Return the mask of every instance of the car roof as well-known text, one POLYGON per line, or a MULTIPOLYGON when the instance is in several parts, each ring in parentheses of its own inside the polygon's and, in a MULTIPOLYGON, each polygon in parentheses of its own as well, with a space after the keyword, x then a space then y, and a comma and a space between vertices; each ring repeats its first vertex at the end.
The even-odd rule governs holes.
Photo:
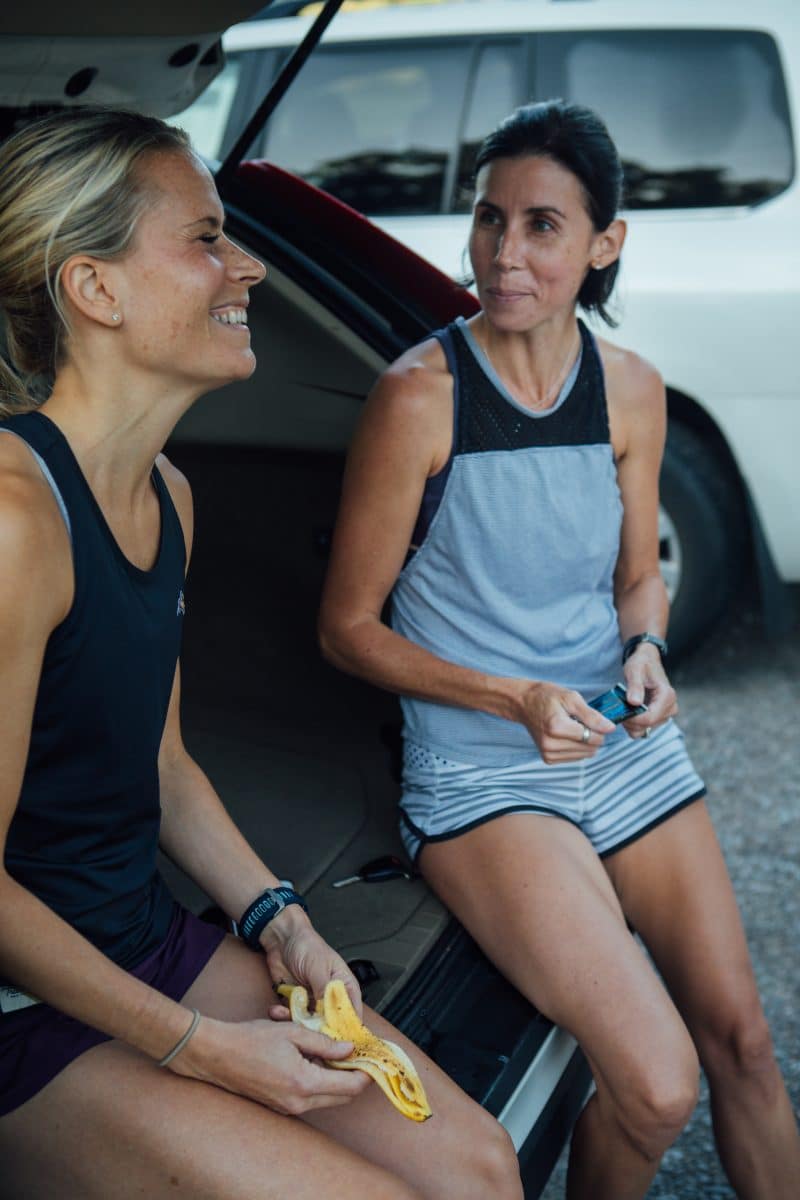
MULTIPOLYGON (((797 0, 761 0, 757 6, 750 0, 655 0, 440 0, 427 3, 399 3, 342 10, 323 35, 322 43, 369 41, 397 38, 425 39, 469 35, 499 35, 539 30, 598 29, 666 29, 673 28, 732 29, 769 29, 797 21, 797 0)), ((300 15, 283 19, 251 20, 230 29, 224 40, 225 48, 235 51, 262 46, 291 45, 298 40, 311 21, 312 15, 300 15)))

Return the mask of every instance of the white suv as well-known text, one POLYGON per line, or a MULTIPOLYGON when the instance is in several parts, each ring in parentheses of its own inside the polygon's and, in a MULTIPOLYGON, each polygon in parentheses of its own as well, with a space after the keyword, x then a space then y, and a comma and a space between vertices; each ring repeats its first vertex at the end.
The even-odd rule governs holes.
MULTIPOLYGON (((721 615, 747 563, 758 572, 768 626, 778 631, 790 622, 795 599, 786 585, 800 582, 800 548, 795 515, 800 497, 796 459, 800 433, 800 372, 793 344, 800 279, 800 189, 795 175, 797 111, 800 100, 800 16, 796 0, 763 0, 757 7, 739 0, 570 0, 464 0, 460 3, 396 5, 339 15, 249 153, 284 166, 366 214, 388 232, 455 277, 464 275, 472 159, 482 137, 519 102, 556 96, 591 106, 605 118, 626 167, 628 234, 619 286, 619 328, 609 335, 656 363, 667 383, 671 424, 662 477, 662 569, 673 599, 670 639, 678 652, 697 642, 721 615)), ((220 157, 312 18, 299 16, 242 23, 225 35, 227 65, 197 104, 177 117, 209 157, 220 157)))

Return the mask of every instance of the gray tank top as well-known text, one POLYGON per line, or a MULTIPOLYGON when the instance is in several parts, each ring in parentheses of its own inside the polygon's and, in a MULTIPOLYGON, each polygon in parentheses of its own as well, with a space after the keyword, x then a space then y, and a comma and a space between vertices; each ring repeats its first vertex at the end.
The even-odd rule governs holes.
MULTIPOLYGON (((553 682, 576 689, 588 699, 608 688, 620 677, 621 643, 613 595, 613 575, 618 555, 622 508, 609 429, 602 365, 593 337, 581 321, 581 353, 554 406, 539 414, 523 408, 510 395, 462 319, 437 333, 454 380, 454 430, 451 460, 427 487, 413 544, 418 547, 400 574, 392 594, 392 628, 445 660, 495 675, 553 682)), ((540 756, 524 726, 486 713, 405 697, 402 701, 405 738, 454 760, 481 765, 502 765, 540 756)))

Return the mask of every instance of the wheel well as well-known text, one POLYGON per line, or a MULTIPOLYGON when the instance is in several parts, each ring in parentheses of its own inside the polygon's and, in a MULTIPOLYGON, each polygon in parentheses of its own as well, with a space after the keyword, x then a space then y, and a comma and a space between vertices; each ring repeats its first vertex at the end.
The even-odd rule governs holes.
POLYGON ((706 447, 714 456, 734 491, 742 513, 742 524, 746 539, 743 548, 748 564, 755 566, 760 590, 762 615, 767 632, 778 634, 791 627, 795 619, 795 605, 787 599, 786 585, 780 580, 768 548, 751 496, 727 442, 716 423, 697 402, 677 389, 667 386, 667 407, 669 420, 683 425, 698 434, 706 447))
POLYGON ((735 487, 742 503, 746 503, 747 489, 727 442, 715 422, 699 404, 688 396, 674 388, 666 386, 668 419, 681 423, 702 436, 703 441, 729 476, 731 484, 735 487))
POLYGON ((668 419, 681 424, 698 434, 708 450, 712 454, 726 477, 742 510, 743 522, 747 539, 745 550, 748 560, 752 560, 755 531, 752 524, 758 519, 751 503, 748 490, 728 443, 715 422, 696 401, 673 387, 667 386, 666 391, 668 419))

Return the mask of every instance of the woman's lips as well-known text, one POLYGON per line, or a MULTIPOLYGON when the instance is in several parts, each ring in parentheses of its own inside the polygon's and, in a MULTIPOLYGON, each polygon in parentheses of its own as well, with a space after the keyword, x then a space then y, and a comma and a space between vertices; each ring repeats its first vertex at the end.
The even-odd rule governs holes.
POLYGON ((498 303, 511 303, 528 298, 529 294, 528 292, 505 290, 494 288, 488 288, 485 293, 498 303))

